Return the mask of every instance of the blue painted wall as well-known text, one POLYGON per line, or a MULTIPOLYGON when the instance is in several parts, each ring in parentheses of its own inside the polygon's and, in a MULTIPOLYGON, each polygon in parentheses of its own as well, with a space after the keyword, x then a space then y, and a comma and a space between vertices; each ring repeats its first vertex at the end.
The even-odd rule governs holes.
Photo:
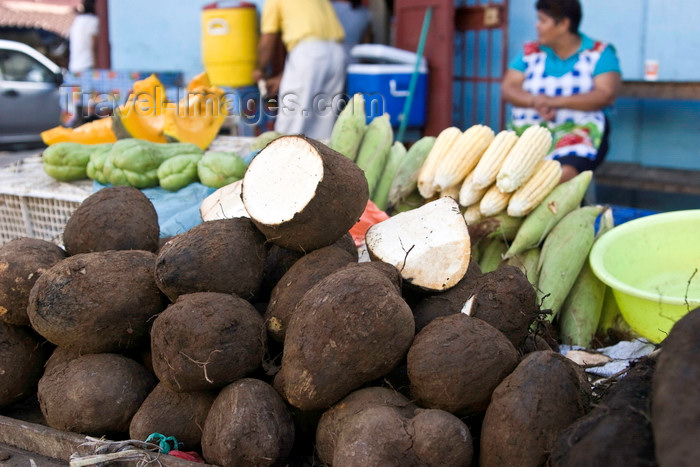
MULTIPOLYGON (((617 50, 624 80, 642 80, 644 76, 644 62, 648 59, 659 60, 659 81, 700 81, 700 61, 689 59, 697 56, 700 49, 700 27, 694 19, 700 14, 700 2, 690 2, 686 0, 581 0, 583 11, 581 31, 592 37, 613 43, 617 50)), ((611 161, 632 162, 652 167, 700 170, 700 101, 688 101, 620 98, 610 111, 612 122, 611 147, 607 159, 611 161)), ((514 57, 524 42, 535 38, 535 0, 510 0, 508 54, 510 58, 514 57)))
MULTIPOLYGON (((203 70, 201 54, 201 11, 203 6, 212 3, 212 0, 118 0, 108 2, 109 10, 109 30, 112 68, 116 70, 171 71, 181 71, 187 80, 203 70)), ((265 0, 248 0, 250 2, 261 6, 265 0)))

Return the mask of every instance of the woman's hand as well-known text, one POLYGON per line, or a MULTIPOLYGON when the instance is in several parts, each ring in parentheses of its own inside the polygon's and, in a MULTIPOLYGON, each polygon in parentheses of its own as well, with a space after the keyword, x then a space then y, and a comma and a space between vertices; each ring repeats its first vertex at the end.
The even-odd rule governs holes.
POLYGON ((556 115, 556 108, 552 105, 551 98, 545 95, 534 95, 532 101, 532 106, 540 115, 543 120, 553 121, 556 115))

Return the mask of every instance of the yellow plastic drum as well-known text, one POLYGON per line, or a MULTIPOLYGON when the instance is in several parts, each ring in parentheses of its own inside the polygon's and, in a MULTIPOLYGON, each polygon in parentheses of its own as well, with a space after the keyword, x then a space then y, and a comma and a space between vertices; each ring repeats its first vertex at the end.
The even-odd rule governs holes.
POLYGON ((253 4, 246 2, 219 2, 206 5, 202 11, 202 54, 204 67, 212 84, 219 86, 236 87, 250 86, 254 84, 252 74, 256 66, 258 35, 258 21, 257 10, 253 4))
POLYGON ((596 241, 590 254, 590 264, 597 277, 612 289, 622 315, 633 330, 656 343, 661 342, 668 334, 673 325, 690 310, 700 306, 700 210, 685 210, 652 215, 627 222, 612 229, 596 241))

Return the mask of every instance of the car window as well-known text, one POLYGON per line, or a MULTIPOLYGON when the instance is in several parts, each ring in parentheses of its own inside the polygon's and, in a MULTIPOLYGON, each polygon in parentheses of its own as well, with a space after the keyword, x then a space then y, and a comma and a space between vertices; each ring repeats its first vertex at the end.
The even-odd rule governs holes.
POLYGON ((9 81, 36 82, 50 82, 54 79, 53 74, 49 69, 33 58, 24 53, 12 50, 0 50, 0 74, 4 80, 9 81))

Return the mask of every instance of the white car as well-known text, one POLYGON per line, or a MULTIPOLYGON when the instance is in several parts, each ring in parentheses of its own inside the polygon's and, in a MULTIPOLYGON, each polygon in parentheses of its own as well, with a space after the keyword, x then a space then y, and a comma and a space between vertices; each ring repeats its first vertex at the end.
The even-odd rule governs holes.
POLYGON ((63 81, 63 74, 61 68, 35 49, 22 43, 6 40, 0 40, 0 144, 41 142, 40 132, 56 126, 60 124, 61 112, 59 97, 59 88, 63 81))

